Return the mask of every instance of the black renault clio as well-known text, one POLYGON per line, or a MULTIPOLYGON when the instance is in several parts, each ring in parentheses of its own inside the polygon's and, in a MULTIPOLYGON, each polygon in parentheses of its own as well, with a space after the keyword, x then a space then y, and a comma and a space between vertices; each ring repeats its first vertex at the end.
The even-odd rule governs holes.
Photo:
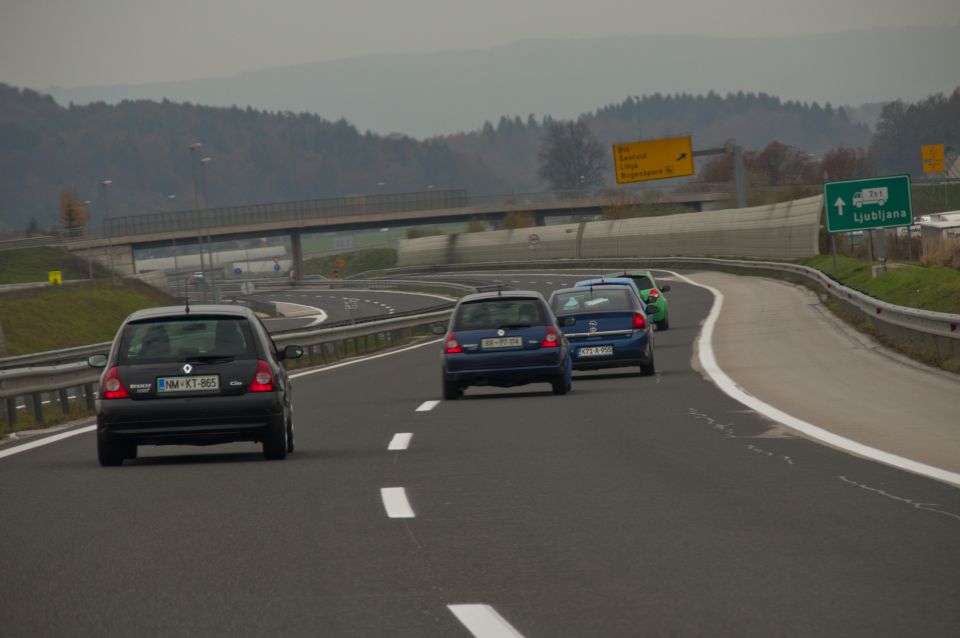
POLYGON ((95 355, 88 360, 92 367, 104 367, 96 403, 98 459, 102 465, 111 466, 137 456, 137 445, 193 444, 206 445, 239 441, 261 442, 266 459, 283 459, 294 447, 290 382, 281 361, 301 357, 303 348, 291 345, 278 352, 262 323, 250 308, 230 305, 198 305, 146 309, 132 313, 119 329, 109 355, 95 355))

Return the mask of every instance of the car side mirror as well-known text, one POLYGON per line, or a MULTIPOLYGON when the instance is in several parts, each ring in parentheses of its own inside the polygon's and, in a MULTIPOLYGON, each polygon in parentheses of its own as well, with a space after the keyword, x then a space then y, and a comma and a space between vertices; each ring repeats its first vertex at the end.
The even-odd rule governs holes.
POLYGON ((97 354, 90 356, 87 360, 87 362, 90 367, 97 368, 102 368, 106 367, 107 361, 107 356, 103 354, 97 354))
POLYGON ((562 317, 561 323, 561 327, 569 327, 574 326, 576 322, 576 318, 572 316, 562 317))
POLYGON ((436 335, 444 335, 445 333, 445 329, 443 326, 435 325, 431 327, 431 332, 436 335))
POLYGON ((282 352, 282 359, 287 360, 298 359, 303 356, 304 352, 303 347, 296 345, 287 345, 282 352))
POLYGON ((660 289, 662 293, 669 292, 671 288, 670 285, 665 285, 660 289))

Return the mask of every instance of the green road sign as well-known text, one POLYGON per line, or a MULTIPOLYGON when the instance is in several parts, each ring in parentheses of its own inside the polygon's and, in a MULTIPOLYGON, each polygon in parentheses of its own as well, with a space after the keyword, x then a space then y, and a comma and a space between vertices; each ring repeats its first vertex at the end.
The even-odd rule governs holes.
POLYGON ((824 183, 824 200, 827 212, 827 230, 831 233, 910 225, 913 221, 910 187, 910 179, 907 175, 824 183))

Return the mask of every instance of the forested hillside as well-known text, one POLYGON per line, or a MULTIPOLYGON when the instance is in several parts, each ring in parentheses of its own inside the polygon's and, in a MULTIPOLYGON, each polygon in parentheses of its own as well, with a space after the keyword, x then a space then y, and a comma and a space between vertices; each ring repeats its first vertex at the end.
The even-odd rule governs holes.
MULTIPOLYGON (((0 234, 20 233, 30 226, 44 230, 55 226, 62 192, 75 193, 77 202, 90 201, 88 209, 95 230, 103 216, 105 191, 112 216, 192 208, 196 196, 201 203, 204 182, 211 207, 278 201, 463 187, 473 194, 543 191, 547 186, 537 177, 538 153, 546 130, 555 122, 549 117, 502 117, 496 125, 488 122, 475 131, 421 141, 405 136, 362 133, 346 120, 332 122, 313 115, 147 101, 62 107, 48 96, 0 84, 0 234), (202 156, 211 158, 198 172, 200 186, 195 196, 191 169, 202 156), (193 159, 188 147, 196 141, 203 144, 193 159), (112 181, 106 191, 99 185, 104 178, 112 181)), ((919 144, 939 142, 960 147, 960 91, 949 96, 933 96, 918 104, 891 103, 882 109, 876 138, 865 125, 854 122, 845 108, 787 101, 763 94, 654 95, 630 98, 582 116, 592 135, 605 147, 614 142, 692 133, 695 149, 716 146, 733 139, 750 151, 764 149, 774 140, 814 161, 831 149, 871 147, 871 163, 878 171, 920 173, 919 144)))

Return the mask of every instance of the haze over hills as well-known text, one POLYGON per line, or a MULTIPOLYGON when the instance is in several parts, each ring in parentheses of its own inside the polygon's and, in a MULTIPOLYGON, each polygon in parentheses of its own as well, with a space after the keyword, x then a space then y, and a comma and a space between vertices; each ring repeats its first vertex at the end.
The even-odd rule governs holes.
POLYGON ((904 27, 789 37, 716 38, 697 36, 664 35, 574 40, 528 40, 501 47, 415 55, 378 55, 312 63, 201 80, 155 84, 46 89, 60 104, 149 99, 285 111, 315 113, 329 120, 345 118, 360 129, 383 133, 398 132, 420 138, 473 130, 504 115, 549 115, 555 118, 573 118, 602 104, 616 103, 631 95, 744 91, 765 92, 785 99, 855 106, 898 99, 913 101, 932 93, 951 91, 958 79, 957 62, 960 57, 960 25, 937 27, 904 27))

